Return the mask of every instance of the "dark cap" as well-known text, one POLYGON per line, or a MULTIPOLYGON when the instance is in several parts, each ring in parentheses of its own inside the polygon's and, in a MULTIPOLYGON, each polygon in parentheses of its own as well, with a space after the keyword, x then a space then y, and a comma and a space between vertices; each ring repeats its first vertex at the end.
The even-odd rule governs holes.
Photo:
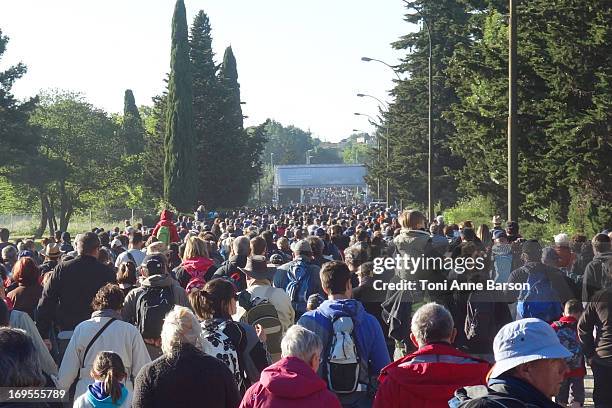
POLYGON ((160 275, 166 272, 165 264, 166 266, 166 259, 164 255, 158 253, 145 256, 141 264, 141 266, 145 267, 149 276, 154 275, 160 275))

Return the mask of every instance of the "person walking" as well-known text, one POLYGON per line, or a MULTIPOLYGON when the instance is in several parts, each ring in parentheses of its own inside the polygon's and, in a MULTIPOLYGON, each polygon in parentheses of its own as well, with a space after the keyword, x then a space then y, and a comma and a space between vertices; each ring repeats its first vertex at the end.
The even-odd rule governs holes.
POLYGON ((132 404, 133 408, 195 407, 204 405, 208 408, 237 408, 240 402, 240 395, 231 372, 222 361, 201 351, 202 343, 202 329, 197 319, 189 309, 181 306, 176 306, 167 314, 164 321, 161 336, 162 356, 143 367, 136 377, 132 404))
POLYGON ((91 231, 80 236, 77 242, 77 248, 78 256, 72 260, 59 264, 54 271, 50 272, 50 277, 45 283, 36 313, 38 329, 46 344, 51 348, 50 336, 52 327, 57 327, 58 331, 57 356, 60 362, 74 328, 80 323, 88 319, 93 311, 91 305, 93 299, 100 288, 108 283, 115 283, 115 274, 113 270, 98 261, 100 242, 98 236, 91 231))
POLYGON ((151 361, 144 342, 137 328, 131 324, 122 321, 120 312, 123 304, 123 293, 117 285, 107 284, 98 291, 92 303, 94 311, 89 319, 79 324, 75 329, 65 353, 59 369, 58 380, 58 386, 62 389, 69 389, 73 383, 77 381, 74 395, 77 397, 87 392, 88 385, 96 378, 91 374, 96 372, 94 365, 97 354, 106 350, 110 350, 119 355, 127 373, 126 386, 130 393, 133 388, 132 380, 143 366, 151 361))
POLYGON ((317 376, 323 346, 318 336, 313 332, 295 324, 285 334, 281 342, 282 354, 282 359, 262 371, 260 380, 252 385, 245 394, 239 408, 280 408, 284 407, 301 408, 323 407, 328 408, 341 408, 341 404, 335 394, 328 390, 325 382, 317 376))

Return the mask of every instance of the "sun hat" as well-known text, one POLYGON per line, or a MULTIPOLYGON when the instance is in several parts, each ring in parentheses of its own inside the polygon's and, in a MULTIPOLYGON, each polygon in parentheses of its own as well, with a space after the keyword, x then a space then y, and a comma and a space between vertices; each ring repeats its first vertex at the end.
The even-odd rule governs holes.
POLYGON ((61 255, 60 245, 55 243, 49 243, 51 244, 47 244, 44 250, 40 252, 41 255, 50 258, 59 258, 61 255))
POLYGON ((565 348, 560 342, 553 328, 547 323, 542 320, 534 318, 525 318, 509 323, 502 327, 494 338, 493 347, 495 358, 495 364, 490 374, 490 378, 495 378, 508 371, 520 365, 533 361, 544 359, 558 359, 571 357, 572 353, 565 348))
POLYGON ((255 255, 248 258, 246 264, 244 268, 238 268, 243 272, 249 277, 257 280, 266 279, 271 280, 273 276, 270 276, 271 274, 268 268, 266 257, 261 255, 255 255))
POLYGON ((155 253, 163 253, 164 255, 170 252, 167 246, 164 242, 160 241, 157 241, 152 243, 147 246, 146 253, 147 255, 155 253))

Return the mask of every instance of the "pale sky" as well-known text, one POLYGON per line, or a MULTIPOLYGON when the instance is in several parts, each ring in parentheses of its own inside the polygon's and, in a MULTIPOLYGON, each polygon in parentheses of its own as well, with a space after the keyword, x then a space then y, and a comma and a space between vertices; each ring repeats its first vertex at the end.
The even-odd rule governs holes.
MULTIPOLYGON (((400 0, 185 0, 189 26, 198 10, 203 9, 210 18, 216 61, 220 64, 225 47, 231 44, 237 60, 244 114, 250 117, 244 121, 246 126, 259 124, 267 118, 312 131, 313 135, 328 141, 337 141, 351 134, 353 129, 372 131, 366 118, 354 116, 354 112, 377 115, 377 103, 369 98, 357 98, 356 93, 370 94, 389 102, 388 92, 393 86, 394 72, 380 63, 359 61, 362 56, 380 59, 394 65, 403 54, 392 49, 389 44, 416 27, 403 21, 404 7, 400 0)), ((109 112, 123 112, 123 90, 132 88, 138 105, 151 105, 151 98, 163 90, 165 73, 169 71, 171 21, 175 0, 0 0, 0 28, 10 39, 7 51, 0 62, 0 70, 20 61, 28 65, 28 73, 12 88, 18 98, 33 96, 42 89, 59 88, 83 92, 91 103, 109 112)))

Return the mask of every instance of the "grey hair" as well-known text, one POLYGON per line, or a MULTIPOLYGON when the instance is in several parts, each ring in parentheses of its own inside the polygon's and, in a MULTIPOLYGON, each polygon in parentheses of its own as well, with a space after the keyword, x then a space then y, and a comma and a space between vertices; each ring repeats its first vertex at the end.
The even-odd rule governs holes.
POLYGON ((443 306, 432 302, 424 305, 419 308, 414 315, 411 322, 411 332, 415 337, 419 345, 422 345, 434 342, 448 341, 452 334, 454 326, 454 321, 449 311, 443 306))
POLYGON ((318 355, 322 352, 323 346, 319 337, 313 332, 299 325, 293 325, 286 332, 281 342, 281 347, 282 357, 296 357, 308 363, 314 354, 318 355))
POLYGON ((202 330, 199 322, 193 313, 188 308, 176 305, 165 317, 161 335, 161 348, 164 355, 171 355, 183 344, 190 344, 200 349, 202 348, 201 338, 202 330))
POLYGON ((39 356, 30 337, 23 330, 5 327, 0 328, 0 387, 33 387, 42 386, 46 383, 41 366, 39 356))
POLYGON ((232 251, 233 255, 238 256, 248 256, 250 249, 250 239, 245 236, 240 236, 233 240, 232 245, 232 251))
POLYGON ((14 246, 10 245, 9 245, 5 247, 1 250, 2 258, 7 259, 16 259, 18 254, 17 250, 14 246))

